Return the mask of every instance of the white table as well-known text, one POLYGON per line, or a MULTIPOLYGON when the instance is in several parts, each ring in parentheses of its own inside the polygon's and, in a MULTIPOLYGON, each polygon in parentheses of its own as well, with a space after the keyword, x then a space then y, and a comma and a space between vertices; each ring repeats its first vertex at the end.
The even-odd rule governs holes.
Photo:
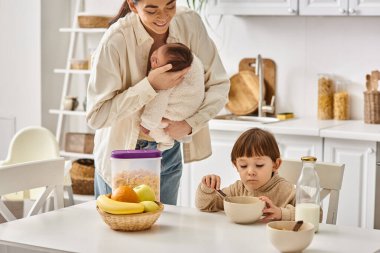
MULTIPOLYGON (((104 253, 129 252, 166 252, 171 253, 178 252, 182 253, 211 252, 277 252, 270 243, 266 233, 265 225, 260 223, 248 225, 239 225, 230 222, 223 212, 215 213, 204 213, 194 209, 166 205, 163 213, 156 223, 150 230, 138 232, 119 232, 111 230, 102 220, 95 208, 95 200, 78 205, 16 221, 0 224, 0 253, 27 252, 84 252, 93 253, 100 252, 104 253)), ((363 253, 368 252, 372 253, 380 249, 380 230, 369 230, 353 227, 346 227, 321 224, 319 233, 315 235, 313 242, 304 252, 308 253, 317 252, 358 252, 363 253)))

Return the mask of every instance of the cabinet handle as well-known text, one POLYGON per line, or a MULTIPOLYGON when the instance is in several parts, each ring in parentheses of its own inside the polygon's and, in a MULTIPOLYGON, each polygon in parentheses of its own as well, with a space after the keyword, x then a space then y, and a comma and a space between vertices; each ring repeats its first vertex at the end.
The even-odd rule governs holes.
POLYGON ((356 14, 356 10, 351 8, 349 8, 348 12, 351 14, 356 14))
POLYGON ((367 154, 373 154, 375 152, 373 148, 368 148, 367 150, 367 154))
POLYGON ((291 8, 290 9, 289 7, 288 12, 293 14, 296 13, 295 9, 291 8))
POLYGON ((341 8, 340 7, 339 12, 342 14, 346 14, 346 10, 341 8))

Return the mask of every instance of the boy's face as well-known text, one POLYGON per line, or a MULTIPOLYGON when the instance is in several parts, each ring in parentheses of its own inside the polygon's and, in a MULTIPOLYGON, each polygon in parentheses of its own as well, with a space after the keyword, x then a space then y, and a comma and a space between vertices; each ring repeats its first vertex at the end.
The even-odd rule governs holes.
POLYGON ((236 167, 242 181, 247 188, 247 189, 251 191, 255 190, 259 188, 265 184, 270 180, 272 176, 272 172, 276 172, 281 164, 281 160, 279 157, 276 162, 273 162, 269 156, 263 156, 259 157, 243 157, 237 158, 236 163, 236 167))
POLYGON ((153 69, 166 65, 166 64, 168 61, 165 56, 165 46, 161 46, 153 52, 150 58, 151 66, 152 70, 153 69))

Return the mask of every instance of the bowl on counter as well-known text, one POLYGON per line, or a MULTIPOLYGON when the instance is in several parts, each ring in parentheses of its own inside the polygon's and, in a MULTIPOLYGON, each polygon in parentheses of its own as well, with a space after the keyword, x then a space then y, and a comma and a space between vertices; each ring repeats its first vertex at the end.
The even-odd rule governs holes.
POLYGON ((246 196, 229 196, 224 198, 224 210, 228 218, 233 222, 241 224, 246 224, 253 223, 259 219, 263 215, 262 211, 265 206, 265 202, 256 197, 246 196))
POLYGON ((271 243, 275 248, 281 252, 301 252, 309 246, 313 239, 314 235, 314 225, 308 222, 304 222, 297 232, 292 231, 292 230, 296 223, 296 221, 275 221, 269 222, 266 226, 267 234, 271 243))

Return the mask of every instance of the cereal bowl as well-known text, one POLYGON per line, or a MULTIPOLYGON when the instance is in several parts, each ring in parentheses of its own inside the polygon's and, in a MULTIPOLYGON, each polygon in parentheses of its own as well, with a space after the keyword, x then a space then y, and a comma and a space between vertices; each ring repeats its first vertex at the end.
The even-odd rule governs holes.
POLYGON ((265 206, 265 202, 256 197, 246 196, 234 196, 230 197, 225 197, 224 202, 224 211, 231 221, 236 223, 243 224, 247 224, 252 223, 258 220, 262 215, 262 211, 265 206))
POLYGON ((266 226, 267 233, 271 242, 275 248, 281 252, 301 252, 309 246, 313 239, 314 235, 314 225, 308 222, 304 222, 300 228, 297 232, 292 231, 293 228, 297 221, 272 221, 274 222, 269 222, 266 226))

